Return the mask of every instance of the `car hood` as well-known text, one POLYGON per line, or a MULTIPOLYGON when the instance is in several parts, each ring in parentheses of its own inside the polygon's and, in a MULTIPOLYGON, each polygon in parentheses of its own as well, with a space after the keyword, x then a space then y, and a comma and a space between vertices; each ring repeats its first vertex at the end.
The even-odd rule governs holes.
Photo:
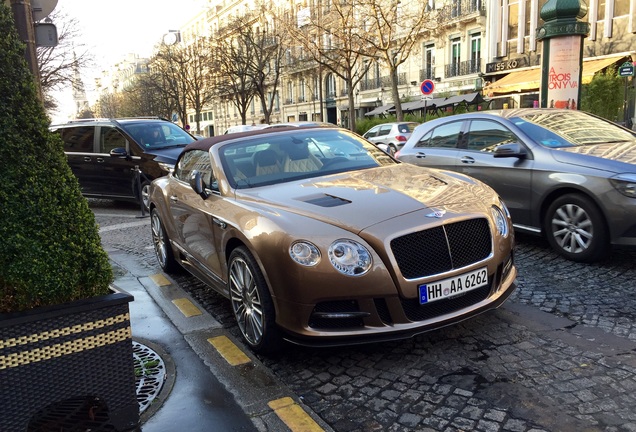
MULTIPOLYGON (((629 142, 609 143, 572 147, 561 148, 553 150, 553 156, 559 162, 617 172, 623 172, 626 168, 621 168, 622 163, 636 165, 636 141, 629 142)), ((633 170, 633 167, 628 168, 633 170)))
POLYGON ((146 149, 145 152, 146 154, 154 156, 154 159, 159 162, 165 162, 174 164, 186 145, 184 143, 183 145, 154 149, 146 149))
POLYGON ((476 180, 457 173, 428 169, 407 164, 344 173, 270 186, 240 191, 241 199, 251 199, 265 207, 275 207, 316 219, 344 228, 352 232, 358 232, 368 227, 405 214, 425 209, 442 208, 446 210, 460 212, 473 211, 491 203, 478 198, 486 192, 487 186, 476 180))

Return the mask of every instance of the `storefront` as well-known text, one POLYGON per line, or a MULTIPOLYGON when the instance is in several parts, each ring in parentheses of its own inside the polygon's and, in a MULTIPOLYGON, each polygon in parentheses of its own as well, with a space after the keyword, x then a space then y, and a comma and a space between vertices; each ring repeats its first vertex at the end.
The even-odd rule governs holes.
MULTIPOLYGON (((495 109, 506 108, 518 108, 537 107, 539 99, 539 90, 541 83, 541 66, 536 66, 506 69, 507 66, 520 65, 524 62, 507 61, 488 64, 486 69, 491 71, 486 77, 495 80, 484 87, 484 95, 491 99, 491 108, 495 109), (492 70, 497 67, 511 71, 499 79, 501 72, 492 70)), ((583 59, 582 78, 582 84, 588 84, 593 79, 594 75, 610 66, 621 63, 626 60, 632 60, 628 53, 583 59)))

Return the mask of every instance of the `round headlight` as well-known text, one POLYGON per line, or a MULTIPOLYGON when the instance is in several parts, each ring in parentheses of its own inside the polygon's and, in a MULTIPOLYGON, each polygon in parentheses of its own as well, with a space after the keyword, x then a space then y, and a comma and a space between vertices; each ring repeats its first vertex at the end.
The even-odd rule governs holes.
POLYGON ((317 247, 311 243, 304 241, 297 241, 291 245, 290 250, 290 255, 294 261, 302 265, 307 266, 313 266, 317 264, 320 260, 321 256, 319 251, 317 247))
POLYGON ((362 245, 356 241, 344 239, 340 239, 332 243, 328 251, 329 260, 336 270, 346 275, 355 276, 359 276, 364 274, 370 269, 372 262, 371 256, 368 250, 362 245))
POLYGON ((491 209, 492 213, 498 233, 503 237, 507 237, 509 232, 508 218, 505 216, 504 210, 494 205, 491 209))

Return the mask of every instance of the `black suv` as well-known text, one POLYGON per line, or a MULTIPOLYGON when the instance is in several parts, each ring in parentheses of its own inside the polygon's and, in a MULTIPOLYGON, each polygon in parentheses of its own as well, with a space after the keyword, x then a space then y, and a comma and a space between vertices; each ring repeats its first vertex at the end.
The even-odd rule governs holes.
POLYGON ((95 119, 75 120, 65 124, 52 125, 49 129, 60 134, 64 143, 64 148, 70 167, 78 179, 84 196, 143 202, 147 209, 148 191, 151 180, 169 174, 182 148, 196 139, 177 125, 167 120, 158 118, 122 118, 118 119, 95 119))

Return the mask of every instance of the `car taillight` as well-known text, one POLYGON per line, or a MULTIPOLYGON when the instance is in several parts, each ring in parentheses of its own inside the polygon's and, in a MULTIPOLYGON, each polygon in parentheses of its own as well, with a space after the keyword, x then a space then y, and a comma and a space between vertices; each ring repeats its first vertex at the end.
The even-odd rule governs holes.
POLYGON ((401 135, 397 135, 396 138, 396 140, 402 142, 406 142, 407 140, 407 138, 406 137, 401 135))

